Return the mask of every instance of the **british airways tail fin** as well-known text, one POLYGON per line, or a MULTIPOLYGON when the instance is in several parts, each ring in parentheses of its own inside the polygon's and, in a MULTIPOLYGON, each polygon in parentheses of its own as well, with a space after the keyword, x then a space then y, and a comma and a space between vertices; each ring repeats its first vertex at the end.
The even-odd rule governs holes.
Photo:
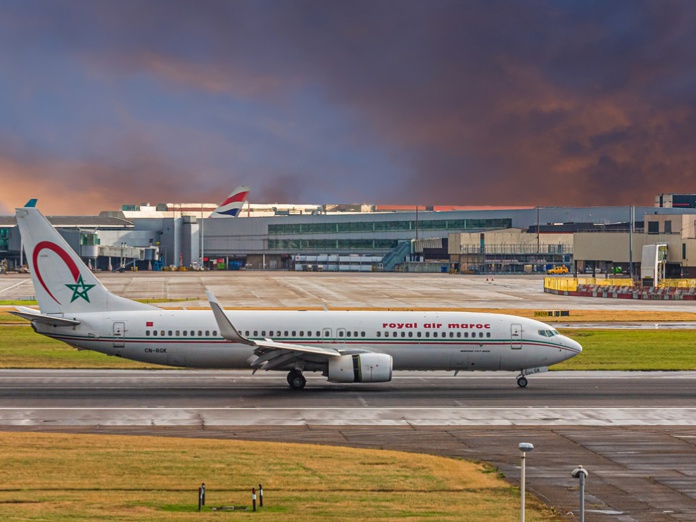
POLYGON ((243 207, 251 187, 247 186, 237 186, 221 205, 217 207, 210 217, 237 217, 243 207))
POLYGON ((31 206, 16 209, 16 216, 40 309, 43 314, 138 310, 152 310, 154 307, 114 295, 101 285, 92 272, 38 209, 31 206))

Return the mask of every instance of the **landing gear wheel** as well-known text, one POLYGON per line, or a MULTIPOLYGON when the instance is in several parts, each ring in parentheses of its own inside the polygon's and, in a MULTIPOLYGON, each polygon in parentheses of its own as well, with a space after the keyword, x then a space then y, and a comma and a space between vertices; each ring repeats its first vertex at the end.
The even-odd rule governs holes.
POLYGON ((306 384, 306 379, 299 370, 294 370, 288 373, 287 379, 288 383, 291 388, 295 390, 299 390, 304 388, 306 384))
POLYGON ((517 383, 519 387, 524 388, 527 386, 528 382, 527 378, 523 376, 519 376, 517 380, 517 383))

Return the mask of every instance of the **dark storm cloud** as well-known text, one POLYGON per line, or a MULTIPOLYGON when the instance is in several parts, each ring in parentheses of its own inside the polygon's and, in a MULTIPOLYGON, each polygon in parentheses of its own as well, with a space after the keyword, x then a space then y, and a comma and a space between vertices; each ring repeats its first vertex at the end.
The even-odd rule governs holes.
MULTIPOLYGON (((16 3, 6 24, 22 26, 29 47, 54 46, 72 58, 105 83, 122 86, 126 78, 194 107, 211 108, 239 125, 234 132, 218 121, 210 136, 147 129, 138 146, 119 134, 119 154, 86 150, 80 159, 101 173, 86 185, 119 191, 125 178, 136 195, 159 190, 162 198, 191 199, 191 169, 201 172, 197 189, 201 197, 228 190, 230 174, 202 157, 193 161, 187 147, 206 150, 206 157, 224 156, 219 162, 241 162, 234 179, 256 186, 256 201, 300 200, 321 202, 356 201, 433 204, 650 204, 656 192, 693 191, 696 156, 692 144, 696 135, 696 5, 686 1, 636 2, 469 1, 465 2, 362 1, 246 2, 209 1, 198 2, 168 1, 79 1, 48 3, 16 3), (238 124, 242 113, 251 121, 261 105, 267 114, 283 114, 283 119, 261 126, 238 124), (239 154, 223 156, 229 146, 239 147, 239 154)), ((204 128, 215 119, 199 109, 195 125, 204 128)), ((177 120, 184 127, 197 115, 189 113, 177 120)))

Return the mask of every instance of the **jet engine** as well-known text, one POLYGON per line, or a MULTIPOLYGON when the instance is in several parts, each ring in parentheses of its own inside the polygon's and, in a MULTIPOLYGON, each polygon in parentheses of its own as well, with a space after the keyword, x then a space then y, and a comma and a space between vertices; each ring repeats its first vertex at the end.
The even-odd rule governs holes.
POLYGON ((362 354, 346 355, 329 358, 328 369, 328 381, 333 382, 343 383, 362 382, 370 383, 373 382, 389 382, 392 378, 393 359, 390 355, 378 353, 360 353, 362 354))

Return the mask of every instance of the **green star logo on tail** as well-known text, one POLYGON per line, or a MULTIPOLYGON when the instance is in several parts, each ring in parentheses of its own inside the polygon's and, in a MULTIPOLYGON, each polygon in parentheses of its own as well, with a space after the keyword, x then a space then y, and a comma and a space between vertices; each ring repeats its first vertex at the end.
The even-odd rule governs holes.
POLYGON ((85 284, 83 281, 82 275, 80 275, 75 284, 65 284, 69 289, 73 291, 73 295, 71 299, 71 303, 78 299, 78 298, 82 298, 89 303, 90 302, 88 294, 88 291, 92 289, 96 285, 92 284, 85 284))

